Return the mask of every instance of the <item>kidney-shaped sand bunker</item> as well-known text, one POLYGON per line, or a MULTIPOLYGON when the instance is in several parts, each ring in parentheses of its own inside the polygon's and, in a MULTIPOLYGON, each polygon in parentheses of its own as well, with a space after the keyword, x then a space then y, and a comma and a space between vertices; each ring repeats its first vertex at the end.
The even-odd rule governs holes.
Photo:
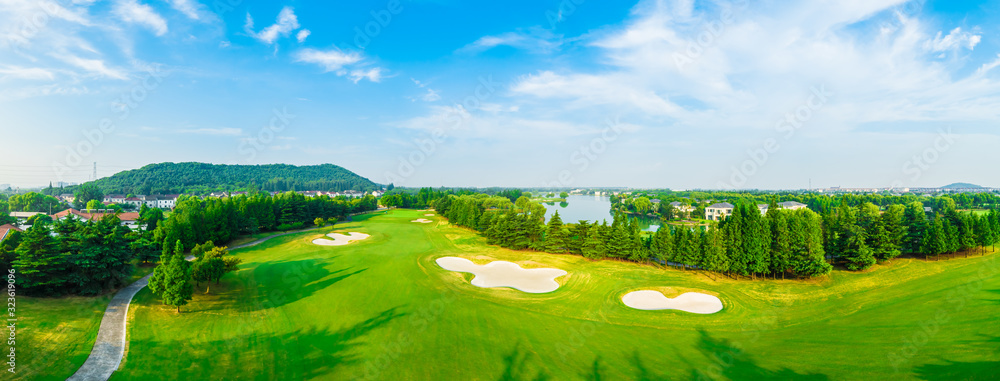
POLYGON ((472 285, 485 288, 508 287, 530 293, 545 293, 555 291, 560 286, 554 279, 567 274, 565 270, 550 268, 524 269, 515 263, 504 261, 495 261, 485 265, 478 265, 464 258, 452 257, 437 258, 436 263, 444 269, 451 271, 473 273, 475 276, 471 283, 472 285))
POLYGON ((313 244, 328 246, 335 246, 346 245, 353 241, 363 240, 370 236, 367 234, 355 232, 351 232, 347 234, 337 233, 330 233, 326 235, 332 239, 319 238, 312 241, 313 244))
POLYGON ((710 314, 718 312, 723 309, 723 305, 720 299, 714 296, 701 293, 691 292, 684 293, 674 298, 668 298, 658 291, 648 290, 641 290, 628 293, 622 297, 622 301, 628 306, 632 308, 644 310, 655 310, 674 309, 699 314, 710 314))

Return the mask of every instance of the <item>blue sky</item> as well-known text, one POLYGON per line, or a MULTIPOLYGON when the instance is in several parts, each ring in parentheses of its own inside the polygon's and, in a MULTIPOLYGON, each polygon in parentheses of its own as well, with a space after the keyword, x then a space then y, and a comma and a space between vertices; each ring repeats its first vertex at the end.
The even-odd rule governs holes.
POLYGON ((380 183, 414 186, 613 186, 690 188, 800 188, 837 186, 937 186, 960 180, 1000 187, 994 171, 1000 103, 999 2, 897 1, 726 2, 680 1, 374 1, 370 2, 195 0, 0 0, 0 111, 4 158, 0 168, 0 182, 28 186, 89 180, 96 160, 99 177, 156 162, 338 164, 380 183))

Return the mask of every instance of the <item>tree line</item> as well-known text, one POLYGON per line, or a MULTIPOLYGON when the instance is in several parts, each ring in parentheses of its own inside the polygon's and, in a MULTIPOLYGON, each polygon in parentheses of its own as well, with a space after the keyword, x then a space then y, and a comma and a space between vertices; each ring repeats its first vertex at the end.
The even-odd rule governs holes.
POLYGON ((779 276, 810 277, 828 274, 835 264, 842 264, 850 270, 862 270, 904 254, 929 256, 966 251, 995 244, 1000 236, 1000 214, 995 209, 984 215, 960 212, 945 201, 940 212, 926 213, 922 203, 894 204, 881 208, 869 202, 856 206, 844 201, 836 208, 821 214, 809 209, 786 210, 778 207, 775 199, 763 216, 753 200, 738 200, 731 215, 711 227, 674 227, 664 224, 655 233, 641 232, 637 224, 618 212, 611 224, 582 221, 566 224, 555 212, 546 225, 544 207, 523 197, 512 203, 507 198, 479 194, 443 197, 431 202, 437 211, 455 224, 477 230, 492 244, 514 249, 576 254, 592 259, 610 258, 645 263, 650 262, 740 276, 779 276))
POLYGON ((670 220, 677 218, 705 218, 705 208, 712 203, 727 200, 743 200, 763 204, 769 203, 774 200, 779 202, 792 201, 803 203, 809 208, 822 214, 833 212, 841 204, 857 207, 870 203, 883 209, 891 205, 907 205, 917 201, 936 210, 963 209, 993 209, 1000 206, 1000 196, 992 193, 960 193, 948 196, 935 197, 912 194, 902 194, 898 195, 878 193, 868 194, 849 194, 835 195, 812 193, 778 193, 759 191, 744 192, 658 191, 640 191, 609 196, 613 210, 642 215, 654 214, 663 219, 670 220), (690 213, 685 213, 671 206, 670 202, 678 202, 693 209, 690 213), (651 202, 654 198, 660 200, 659 205, 651 202))
POLYGON ((342 196, 334 198, 324 196, 308 197, 296 192, 287 192, 273 196, 266 193, 255 193, 233 197, 217 198, 211 197, 203 199, 191 196, 181 196, 169 218, 156 226, 154 233, 154 240, 161 245, 164 254, 168 254, 177 240, 189 248, 208 241, 217 242, 228 242, 240 235, 251 234, 266 231, 299 229, 311 224, 318 218, 325 219, 343 217, 348 215, 377 209, 377 202, 374 196, 368 195, 361 198, 350 198, 342 196))
POLYGON ((31 295, 62 295, 66 294, 95 295, 123 286, 134 271, 133 261, 136 251, 144 250, 141 234, 130 230, 121 224, 117 217, 110 215, 103 219, 83 222, 72 217, 53 222, 49 219, 40 219, 23 233, 12 231, 9 236, 0 243, 0 264, 6 273, 11 268, 16 271, 18 288, 31 295))
MULTIPOLYGON (((319 196, 310 198, 295 192, 273 195, 260 193, 223 198, 201 198, 183 195, 168 219, 160 209, 142 207, 140 211, 139 229, 133 231, 123 225, 115 214, 84 222, 71 215, 62 220, 53 221, 49 216, 39 215, 29 222, 33 225, 24 232, 12 231, 0 244, 0 266, 6 271, 12 268, 17 272, 19 288, 31 295, 96 295, 122 286, 130 278, 137 264, 172 261, 171 256, 190 250, 196 254, 200 245, 213 242, 228 242, 240 235, 268 231, 300 228, 318 219, 325 220, 376 209, 378 201, 372 196, 357 198, 319 196)), ((208 267, 188 269, 193 280, 204 279, 197 274, 215 274, 218 263, 212 262, 208 267)))

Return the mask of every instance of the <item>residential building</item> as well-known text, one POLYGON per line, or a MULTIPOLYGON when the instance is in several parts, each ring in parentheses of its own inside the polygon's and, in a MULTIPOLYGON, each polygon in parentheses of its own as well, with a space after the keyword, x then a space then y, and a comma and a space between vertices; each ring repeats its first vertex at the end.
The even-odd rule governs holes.
POLYGON ((716 203, 711 205, 706 208, 706 219, 711 220, 717 221, 722 219, 732 214, 733 208, 734 210, 734 205, 726 202, 722 202, 720 203, 716 203))
POLYGON ((46 214, 39 212, 11 212, 9 215, 17 220, 18 225, 23 225, 28 219, 36 215, 41 214, 46 214))
POLYGON ((669 203, 673 208, 683 213, 690 213, 692 212, 696 209, 688 204, 687 204, 676 201, 669 203))
POLYGON ((104 203, 108 203, 119 204, 123 203, 127 197, 126 195, 118 194, 113 194, 109 195, 105 195, 104 199, 104 203))
POLYGON ((19 232, 23 231, 17 227, 13 225, 7 224, 3 224, 5 225, 0 225, 0 242, 1 242, 9 235, 11 231, 15 231, 19 232))
POLYGON ((144 200, 138 197, 130 197, 125 199, 124 199, 122 203, 127 204, 133 205, 136 208, 142 207, 140 206, 146 203, 145 202, 144 200))
MULTIPOLYGON (((71 215, 77 219, 84 222, 96 219, 100 219, 106 216, 115 214, 115 212, 111 210, 100 210, 92 211, 90 210, 82 211, 71 208, 58 213, 57 213, 52 216, 53 220, 65 220, 71 215)), ((134 230, 140 227, 138 223, 140 218, 139 213, 135 212, 126 212, 117 214, 122 225, 134 230)))
POLYGON ((781 202, 777 204, 783 209, 795 210, 807 208, 807 205, 799 202, 793 201, 784 201, 786 202, 781 202))

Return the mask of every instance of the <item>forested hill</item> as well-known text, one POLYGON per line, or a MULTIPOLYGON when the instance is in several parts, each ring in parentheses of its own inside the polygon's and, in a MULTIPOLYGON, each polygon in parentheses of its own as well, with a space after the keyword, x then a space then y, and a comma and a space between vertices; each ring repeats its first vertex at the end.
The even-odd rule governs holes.
POLYGON ((955 183, 940 187, 943 189, 976 189, 983 188, 982 186, 974 184, 968 183, 955 183))
POLYGON ((346 190, 367 191, 381 189, 379 185, 344 168, 333 164, 298 166, 283 164, 251 165, 226 165, 188 162, 151 164, 138 169, 120 172, 112 176, 87 183, 96 185, 106 194, 176 194, 180 193, 201 194, 216 191, 243 191, 255 189, 265 191, 315 190, 322 191, 342 191, 346 190))

